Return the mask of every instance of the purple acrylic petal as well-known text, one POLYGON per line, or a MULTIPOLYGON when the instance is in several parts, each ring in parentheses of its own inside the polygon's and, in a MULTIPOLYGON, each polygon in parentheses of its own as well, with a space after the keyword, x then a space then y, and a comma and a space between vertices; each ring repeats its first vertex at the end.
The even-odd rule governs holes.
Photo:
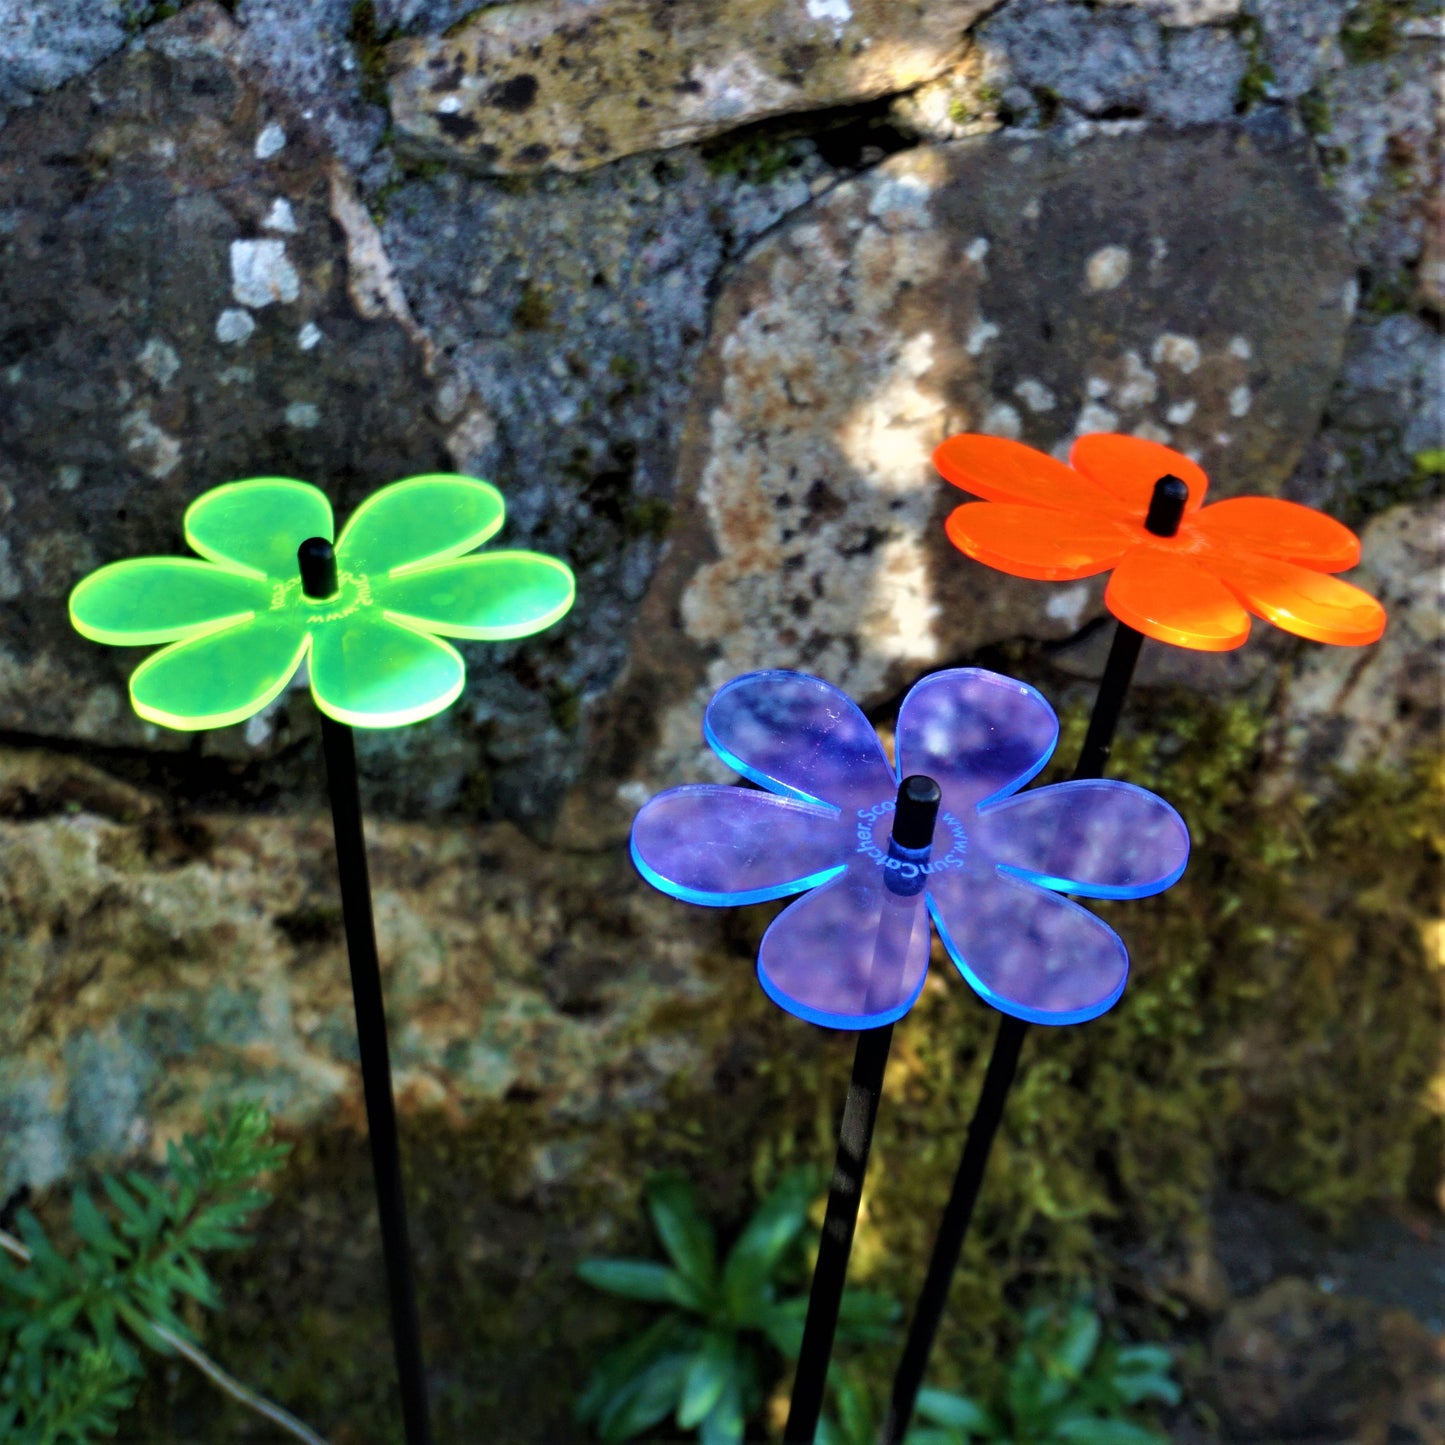
POLYGON ((704 734, 710 746, 727 765, 773 793, 847 808, 873 804, 895 792, 896 782, 874 728, 847 695, 819 678, 782 670, 744 674, 722 687, 709 703, 704 720, 704 734))
POLYGON ((892 1023, 909 1011, 921 991, 928 964, 931 931, 922 892, 906 898, 888 891, 876 870, 855 868, 789 906, 768 928, 759 950, 758 975, 765 992, 784 1010, 813 1023, 840 1029, 866 1029, 892 1023))
POLYGON ((949 872, 930 878, 928 888, 930 910, 946 947, 969 984, 994 1008, 1025 1021, 1044 1024, 1066 1024, 1087 1021, 1105 1012, 1122 995, 1128 971, 1127 951, 1116 933, 1084 908, 1063 897, 985 866, 949 872))
POLYGON ((851 843, 849 828, 834 809, 746 789, 716 785, 690 785, 663 792, 644 805, 633 822, 631 853, 642 876, 660 890, 685 901, 714 906, 729 906, 770 900, 816 886, 842 871, 851 843))
POLYGON ((899 714, 896 734, 899 777, 922 773, 935 779, 943 790, 944 808, 959 812, 1018 790, 1044 767, 1057 741, 1058 725, 1054 711, 1040 693, 1026 684, 980 668, 944 670, 924 678, 906 695, 899 714))
POLYGON ((1114 780, 1081 780, 1057 784, 1009 797, 979 810, 970 836, 981 852, 1012 874, 1046 887, 1101 898, 1137 898, 1164 891, 1183 874, 1191 844, 1184 820, 1168 803, 1142 788, 1114 780))

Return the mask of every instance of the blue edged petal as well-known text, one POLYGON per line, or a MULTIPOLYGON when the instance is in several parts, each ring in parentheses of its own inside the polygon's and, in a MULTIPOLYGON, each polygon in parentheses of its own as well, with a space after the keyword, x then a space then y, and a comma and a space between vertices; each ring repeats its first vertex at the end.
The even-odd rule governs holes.
POLYGON ((758 976, 765 993, 784 1010, 807 1021, 827 1027, 852 1030, 873 1028, 892 1023, 907 1013, 920 994, 929 964, 930 928, 923 893, 904 898, 887 891, 876 869, 854 868, 786 908, 766 931, 759 951, 758 976))
POLYGON ((921 773, 937 780, 944 794, 944 808, 959 812, 1014 793, 1043 769, 1058 739, 1058 720, 1052 708, 1035 688, 987 670, 967 668, 937 672, 921 680, 907 694, 900 710, 896 732, 899 778, 921 773))
POLYGON ((994 1009, 1031 1023, 1055 1025, 1084 1022, 1105 1012, 1121 997, 1128 974, 1128 956, 1119 935, 1083 907, 1063 897, 984 865, 930 877, 927 894, 933 919, 949 953, 971 987, 994 1009))
POLYGON ((844 869, 850 842, 837 810, 736 787, 700 784, 671 789, 647 801, 634 820, 631 838, 632 857, 643 877, 656 888, 684 901, 712 906, 731 906, 773 900, 826 882, 844 869))
POLYGON ((1191 850, 1188 829, 1178 812, 1161 798, 1137 786, 1113 780, 1094 779, 1065 782, 1005 798, 980 810, 969 840, 1005 871, 1045 887, 1092 897, 1120 899, 1139 898, 1164 891, 1182 876, 1191 850))
POLYGON ((818 678, 781 670, 744 674, 723 686, 710 701, 704 717, 704 737, 725 764, 774 794, 847 808, 873 804, 896 793, 896 781, 872 724, 845 693, 818 678))

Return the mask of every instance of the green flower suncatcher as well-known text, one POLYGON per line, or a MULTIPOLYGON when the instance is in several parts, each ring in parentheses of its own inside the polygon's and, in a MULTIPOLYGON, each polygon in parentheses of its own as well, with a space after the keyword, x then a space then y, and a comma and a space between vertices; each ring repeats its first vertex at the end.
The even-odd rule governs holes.
POLYGON ((296 559, 301 542, 334 537, 332 510, 324 493, 305 482, 275 477, 239 481, 205 492, 184 513, 184 538, 200 557, 140 557, 105 566, 83 580, 70 595, 70 618, 82 636, 122 647, 170 643, 143 663, 130 679, 131 702, 141 718, 182 731, 217 728, 245 720, 279 696, 305 659, 316 706, 337 721, 368 728, 391 728, 420 721, 442 711, 461 694, 465 677, 464 659, 443 637, 497 641, 519 638, 551 626, 569 610, 576 594, 572 571, 556 558, 523 550, 475 553, 504 523, 504 498, 490 483, 459 475, 435 474, 400 480, 370 495, 353 514, 335 544, 339 590, 322 601, 304 595, 296 559))
POLYGON ((536 633, 562 618, 575 600, 574 574, 557 558, 525 551, 475 552, 502 527, 506 507, 496 487, 460 474, 414 476, 382 488, 361 503, 335 541, 331 504, 318 488, 289 478, 259 478, 223 485, 200 496, 184 513, 184 537, 198 557, 142 557, 106 565, 80 582, 69 597, 71 623, 88 639, 119 646, 167 645, 140 665, 129 679, 132 704, 141 718, 181 731, 217 728, 244 721, 276 698, 306 661, 320 724, 336 842, 339 879, 403 1421, 408 1445, 431 1445, 426 1373, 408 1233, 383 996, 371 901, 352 726, 390 729, 433 717, 459 697, 466 679, 463 658, 442 636, 500 642, 536 633))

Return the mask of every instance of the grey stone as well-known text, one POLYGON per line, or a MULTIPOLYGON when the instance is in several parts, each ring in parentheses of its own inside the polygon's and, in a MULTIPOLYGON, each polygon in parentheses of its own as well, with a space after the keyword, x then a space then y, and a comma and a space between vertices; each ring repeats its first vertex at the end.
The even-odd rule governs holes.
POLYGON ((66 1129, 73 1156, 80 1158, 112 1158, 130 1153, 145 1140, 143 1101, 154 1066, 119 1030, 95 1031, 82 1029, 66 1039, 63 1055, 67 1087, 66 1129))
POLYGON ((1156 21, 1135 10, 1094 12, 1082 5, 1049 0, 1028 0, 1008 6, 978 28, 981 43, 1004 51, 1019 82, 1029 90, 1052 96, 1086 115, 1146 113, 1151 90, 1160 83, 1163 67, 1163 41, 1156 21))
POLYGON ((1338 39, 1341 24, 1351 7, 1351 0, 1247 0, 1245 12, 1258 22, 1263 42, 1265 59, 1270 69, 1273 94, 1293 101, 1312 89, 1321 75, 1339 68, 1344 62, 1338 39))
POLYGON ((1445 707, 1440 682, 1445 672, 1445 629, 1442 625, 1442 580, 1445 576, 1445 506, 1437 499, 1391 508, 1370 521, 1362 532, 1362 562, 1346 579, 1378 597, 1389 613, 1385 635, 1370 648, 1310 647, 1299 660, 1284 689, 1273 768, 1278 776, 1316 779, 1337 767, 1348 771, 1385 762, 1397 764, 1417 754, 1437 758, 1445 738, 1445 707))
POLYGON ((1199 28, 1165 36, 1165 59, 1161 81, 1148 89, 1147 106, 1150 114, 1176 125, 1192 125, 1229 120, 1233 115, 1248 62, 1245 52, 1232 33, 1221 29, 1199 28))
POLYGON ((400 140, 429 153, 454 157, 480 170, 501 173, 589 169, 628 154, 682 145, 771 116, 862 101, 909 89, 942 73, 960 53, 964 31, 990 7, 990 0, 716 0, 704 6, 674 6, 666 0, 525 0, 482 10, 443 38, 405 39, 387 47, 392 117, 400 140))
POLYGON ((1053 450, 1082 430, 1126 430, 1168 441, 1201 458, 1219 494, 1280 491, 1317 424, 1342 351, 1349 261, 1341 229, 1299 143, 1231 128, 1023 141, 1004 134, 907 152, 832 191, 755 247, 723 291, 687 414, 679 524, 635 626, 628 671, 596 725, 597 749, 572 817, 621 827, 630 807, 656 785, 716 774, 699 741, 704 701, 726 677, 754 667, 797 667, 823 674, 872 706, 916 676, 1010 637, 1067 639, 1098 613, 1096 583, 1050 586, 1000 576, 959 558, 939 524, 961 498, 932 471, 930 450, 953 430, 993 430, 1053 450))
POLYGON ((1381 319, 1359 317, 1348 335, 1345 359, 1331 396, 1325 424, 1288 488, 1293 499, 1351 517, 1367 515, 1403 497, 1420 494, 1440 481, 1427 469, 1428 453, 1445 447, 1445 340, 1434 327, 1414 315, 1398 314, 1381 319))
POLYGON ((240 48, 247 59, 262 68, 272 88, 322 130, 340 157, 354 169, 364 166, 379 142, 386 125, 385 109, 362 98, 360 65, 349 35, 355 7, 352 0, 241 0, 234 10, 237 21, 245 28, 240 48))
MULTIPOLYGON (((0 134, 0 212, 8 231, 0 262, 0 484, 5 502, 0 531, 8 545, 0 605, 0 726, 34 734, 173 749, 187 747, 185 736, 142 726, 126 705, 125 678, 137 656, 86 642, 69 628, 64 599, 79 578, 100 563, 128 556, 181 551, 179 520, 186 504, 207 487, 261 473, 304 477, 325 486, 341 513, 378 484, 447 463, 442 427, 426 411, 433 390, 410 318, 385 311, 359 210, 324 147, 300 118, 278 110, 246 79, 236 27, 218 7, 200 3, 149 32, 146 44, 104 63, 85 88, 68 87, 16 115, 0 134), (262 232, 278 198, 288 203, 297 231, 282 238, 262 232), (256 155, 257 138, 278 123, 286 144, 264 160, 256 155), (329 343, 305 352, 296 339, 306 324, 319 326, 329 343), (314 407, 315 427, 286 425, 288 408, 314 407), (268 265, 235 267, 236 252, 268 265)), ((249 752, 238 729, 212 735, 206 745, 249 752)))
POLYGON ((1194 27, 1204 25, 1218 25, 1230 20, 1238 14, 1241 8, 1241 0, 1102 0, 1103 4, 1110 6, 1124 6, 1141 9, 1170 27, 1194 27))
MULTIPOLYGON (((578 574, 579 606, 560 626, 522 645, 488 648, 485 666, 473 667, 461 711, 491 758, 493 798, 515 817, 547 814, 580 765, 579 709, 606 690, 623 662, 631 619, 650 579, 671 512, 679 432, 707 323, 709 290, 723 265, 787 212, 810 200, 810 184, 831 179, 812 146, 803 142, 769 157, 778 174, 750 179, 746 161, 709 164, 685 149, 660 159, 636 157, 584 176, 549 176, 519 183, 449 176, 405 184, 388 197, 382 236, 418 319, 453 372, 439 399, 458 466, 494 479, 509 499, 508 539, 568 557, 578 574)), ((371 744, 393 760, 392 773, 411 776, 415 767, 399 753, 420 730, 403 730, 371 744)), ((445 789, 451 771, 444 766, 426 784, 445 789)))
POLYGON ((1161 28, 1153 12, 1132 9, 1102 12, 1056 0, 1029 0, 1010 6, 978 28, 984 50, 1001 50, 1012 70, 1016 85, 1005 93, 1011 109, 1029 121, 1048 120, 1047 106, 1056 101, 1090 117, 1148 116, 1178 126, 1218 122, 1232 118, 1248 61, 1243 47, 1229 30, 1204 26, 1185 29, 1161 28))
POLYGON ((468 16, 492 4, 503 3, 503 0, 485 0, 481 5, 472 0, 376 0, 375 11, 378 32, 386 35, 399 34, 440 35, 468 16))
POLYGON ((0 124, 9 108, 28 103, 35 96, 56 89, 74 76, 83 74, 125 44, 129 24, 148 7, 130 0, 0 0, 0 124))
MULTIPOLYGON (((196 1128, 204 1112, 257 1098, 293 1128, 362 1114, 354 1027, 328 820, 323 814, 283 817, 195 816, 191 844, 162 861, 149 849, 146 820, 123 821, 90 808, 115 805, 101 792, 80 809, 0 822, 0 890, 7 940, 0 1033, 0 1203, 22 1182, 39 1189, 68 1174, 128 1158, 163 1157, 164 1140, 196 1128)), ((459 1120, 515 1087, 536 1098, 556 1125, 583 1130, 623 1107, 663 1111, 671 1088, 698 1067, 701 1045, 690 1012, 735 986, 709 962, 719 951, 715 921, 690 915, 643 884, 620 849, 599 858, 537 848, 509 825, 368 823, 368 840, 398 1100, 402 1110, 442 1108, 459 1120)), ((11 767, 35 764, 0 756, 0 789, 9 789, 11 767)))
POLYGON ((9 1059, 0 1064, 0 1204, 23 1185, 39 1191, 65 1176, 72 1166, 72 1155, 61 1104, 65 1086, 57 1071, 9 1059))
POLYGON ((1442 127, 1439 39, 1397 33, 1390 52, 1380 59, 1322 72, 1307 115, 1340 205, 1355 229, 1355 250, 1370 282, 1383 291, 1389 305, 1406 304, 1414 281, 1404 273, 1420 259, 1431 200, 1438 196, 1442 127))

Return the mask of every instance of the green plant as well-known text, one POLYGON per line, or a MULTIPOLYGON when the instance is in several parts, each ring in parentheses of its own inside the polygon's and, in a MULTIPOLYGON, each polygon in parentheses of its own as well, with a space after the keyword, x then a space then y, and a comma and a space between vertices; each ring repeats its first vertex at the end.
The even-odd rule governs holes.
POLYGON ((1408 17, 1411 8, 1406 0, 1360 0, 1348 13, 1339 33, 1340 46, 1347 60, 1354 64, 1363 64, 1388 58, 1399 48, 1397 23, 1408 17))
POLYGON ((167 1356, 182 1355, 230 1393, 304 1439, 317 1438, 281 1410, 238 1385, 198 1350, 178 1312, 183 1296, 213 1310, 220 1302, 202 1259, 209 1252, 245 1247, 248 1241, 239 1231, 270 1197, 255 1186, 256 1177, 277 1167, 288 1150, 270 1141, 270 1118, 257 1106, 243 1106, 199 1135, 168 1146, 169 1177, 160 1185, 137 1171, 99 1180, 110 1206, 102 1209, 83 1186, 72 1191, 70 1217, 73 1246, 62 1253, 30 1210, 17 1213, 18 1239, 0 1231, 0 1438, 14 1445, 80 1445, 98 1435, 112 1435, 146 1368, 137 1345, 167 1356))
POLYGON ((929 1388, 920 1392, 916 1411, 926 1425, 909 1433, 908 1445, 960 1445, 974 1441, 995 1441, 1013 1445, 1167 1445, 1167 1438, 1131 1417, 1140 1405, 1153 1401, 1178 1404, 1181 1390, 1171 1376, 1172 1360, 1167 1348, 1154 1344, 1121 1345, 1105 1338, 1100 1317, 1086 1300, 1032 1307, 1024 1317, 1021 1343, 1010 1365, 999 1397, 987 1403, 929 1388))
MULTIPOLYGON (((845 1371, 830 1372, 829 1382, 835 1414, 821 1418, 815 1445, 876 1445, 879 1432, 872 1401, 862 1383, 845 1371)), ((909 1428, 904 1445, 953 1445, 968 1438, 954 1431, 935 1428, 940 1422, 979 1409, 964 1397, 932 1388, 920 1392, 916 1413, 922 1423, 909 1428)))
MULTIPOLYGON (((780 1285, 796 1265, 816 1182, 810 1170, 790 1172, 757 1210, 720 1264, 714 1227, 700 1211, 692 1185, 675 1174, 658 1176, 647 1187, 647 1209, 671 1265, 649 1260, 596 1258, 582 1262, 578 1274, 594 1287, 622 1297, 669 1306, 667 1313, 606 1357, 597 1366, 575 1411, 579 1422, 592 1425, 603 1442, 621 1442, 651 1428, 671 1414, 681 1430, 697 1429, 703 1445, 733 1445, 743 1439, 746 1419, 761 1405, 771 1356, 796 1357, 801 1341, 808 1296, 780 1297, 780 1285)), ((899 1312, 895 1301, 868 1292, 849 1290, 843 1295, 838 1340, 858 1342, 883 1338, 899 1312)))

